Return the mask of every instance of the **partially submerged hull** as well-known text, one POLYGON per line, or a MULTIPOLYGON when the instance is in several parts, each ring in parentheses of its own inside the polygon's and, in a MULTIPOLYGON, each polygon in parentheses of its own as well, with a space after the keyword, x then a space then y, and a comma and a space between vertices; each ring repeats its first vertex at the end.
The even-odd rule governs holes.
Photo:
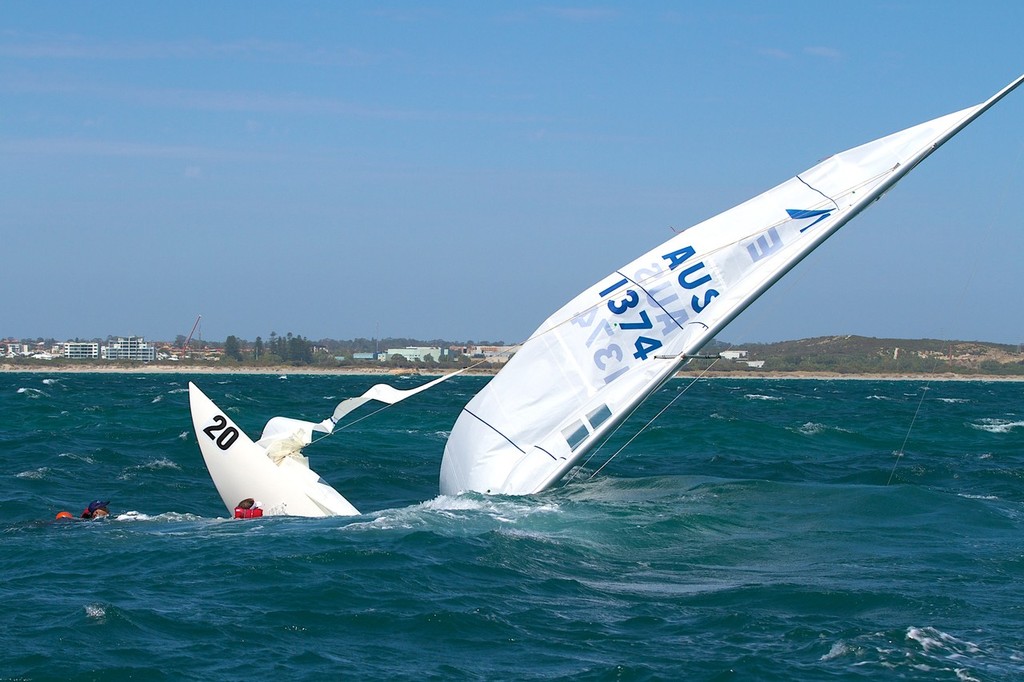
POLYGON ((190 408, 197 440, 208 470, 227 510, 230 515, 241 500, 252 497, 268 516, 291 516, 314 517, 359 515, 358 510, 310 468, 303 456, 287 456, 275 461, 264 447, 254 442, 194 384, 189 383, 190 408))

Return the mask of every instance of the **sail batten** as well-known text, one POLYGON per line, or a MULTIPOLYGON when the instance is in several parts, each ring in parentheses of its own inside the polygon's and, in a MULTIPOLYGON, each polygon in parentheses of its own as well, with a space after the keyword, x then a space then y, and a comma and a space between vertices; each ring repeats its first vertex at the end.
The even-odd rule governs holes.
POLYGON ((451 494, 466 490, 512 494, 534 493, 552 485, 664 383, 694 354, 754 301, 835 232, 867 208, 934 151, 1024 81, 1023 75, 984 103, 918 125, 831 156, 768 191, 685 230, 585 290, 542 323, 510 361, 468 404, 453 428, 445 448, 440 477, 441 493, 451 494))

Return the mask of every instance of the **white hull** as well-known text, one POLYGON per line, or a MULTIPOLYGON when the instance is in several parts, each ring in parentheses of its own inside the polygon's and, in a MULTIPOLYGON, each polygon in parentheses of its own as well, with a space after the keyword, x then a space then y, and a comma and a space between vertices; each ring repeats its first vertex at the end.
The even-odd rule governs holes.
POLYGON ((358 510, 307 466, 303 458, 285 457, 277 464, 269 457, 265 449, 253 441, 196 386, 189 383, 190 408, 197 440, 208 470, 227 510, 230 515, 239 502, 247 498, 255 499, 266 515, 313 517, 359 515, 358 510))

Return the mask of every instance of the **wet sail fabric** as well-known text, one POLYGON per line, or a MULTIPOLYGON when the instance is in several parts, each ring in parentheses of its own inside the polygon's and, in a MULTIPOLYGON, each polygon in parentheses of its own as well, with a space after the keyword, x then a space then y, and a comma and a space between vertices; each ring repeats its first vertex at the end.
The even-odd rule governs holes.
POLYGON ((346 415, 366 403, 372 401, 376 401, 391 405, 406 399, 431 388, 461 373, 465 370, 460 370, 440 377, 432 381, 410 389, 398 389, 386 384, 376 384, 360 396, 347 399, 338 404, 331 418, 321 423, 326 429, 328 421, 332 423, 332 427, 346 415))
POLYGON ((338 404, 330 417, 318 423, 280 416, 271 418, 264 427, 261 438, 255 443, 267 450, 267 456, 276 461, 280 461, 283 457, 298 456, 302 448, 311 443, 313 432, 332 433, 336 424, 345 416, 368 402, 375 401, 390 405, 395 404, 437 385, 463 372, 458 370, 411 389, 398 389, 386 384, 376 384, 359 396, 343 400, 338 404))
POLYGON ((594 284, 548 318, 531 336, 509 362, 462 410, 446 444, 440 472, 440 490, 443 495, 469 491, 499 494, 530 494, 550 487, 731 320, 829 236, 874 201, 927 156, 1022 82, 1022 76, 984 103, 921 124, 833 156, 759 196, 684 231, 594 284))

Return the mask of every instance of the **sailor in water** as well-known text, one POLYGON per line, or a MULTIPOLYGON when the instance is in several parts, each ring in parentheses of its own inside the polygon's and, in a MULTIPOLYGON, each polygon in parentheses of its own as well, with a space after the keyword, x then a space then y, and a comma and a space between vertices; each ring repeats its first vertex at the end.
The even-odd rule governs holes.
POLYGON ((260 503, 251 498, 246 498, 238 503, 234 511, 234 518, 259 518, 263 516, 263 511, 260 507, 260 503))
POLYGON ((86 519, 96 519, 105 517, 109 515, 108 506, 110 501, 93 500, 88 506, 81 515, 81 518, 86 519))

